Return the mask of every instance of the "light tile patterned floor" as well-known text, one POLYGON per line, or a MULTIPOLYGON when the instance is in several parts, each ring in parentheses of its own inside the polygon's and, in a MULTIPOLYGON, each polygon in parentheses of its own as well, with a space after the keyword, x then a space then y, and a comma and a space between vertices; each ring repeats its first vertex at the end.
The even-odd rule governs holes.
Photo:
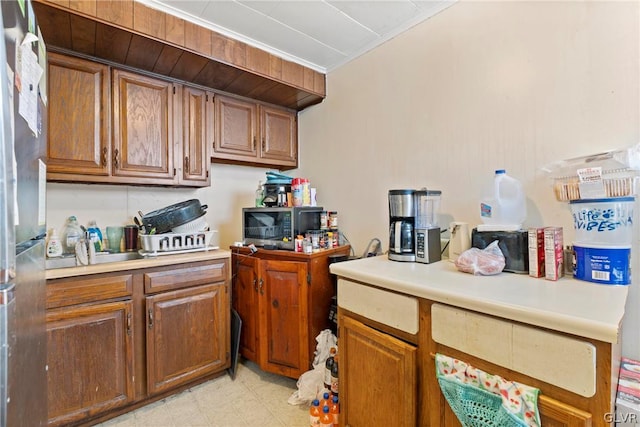
POLYGON ((309 426, 308 405, 291 405, 286 401, 297 388, 296 380, 264 372, 251 362, 243 360, 239 363, 235 381, 228 374, 187 390, 183 392, 97 425, 102 427, 244 427, 260 425, 266 427, 305 427, 309 426))

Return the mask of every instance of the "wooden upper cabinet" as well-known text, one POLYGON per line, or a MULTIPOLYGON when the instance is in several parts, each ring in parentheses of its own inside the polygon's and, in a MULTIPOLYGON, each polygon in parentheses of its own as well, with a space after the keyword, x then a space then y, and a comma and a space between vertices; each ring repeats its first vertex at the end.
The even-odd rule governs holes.
POLYGON ((266 105, 237 98, 218 95, 215 102, 216 135, 214 149, 212 156, 214 161, 233 161, 262 166, 270 166, 281 169, 288 169, 297 167, 297 112, 290 110, 266 105))
POLYGON ((210 153, 213 145, 214 135, 214 93, 199 89, 185 86, 183 92, 182 112, 183 116, 181 123, 182 127, 182 134, 180 139, 182 143, 182 168, 181 181, 204 185, 210 185, 209 169, 210 165, 210 153))
POLYGON ((113 175, 118 176, 153 178, 173 182, 176 174, 174 163, 174 84, 171 82, 145 76, 118 69, 113 69, 113 119, 114 123, 113 164, 113 175))
POLYGON ((216 123, 217 121, 214 153, 214 157, 219 159, 240 160, 248 158, 255 158, 257 155, 257 106, 255 103, 246 101, 236 98, 219 95, 215 101, 216 123))
POLYGON ((55 178, 60 174, 78 174, 98 176, 109 176, 111 167, 110 156, 110 83, 109 68, 105 65, 82 59, 61 55, 51 52, 48 56, 48 93, 49 105, 47 159, 48 178, 55 178))
POLYGON ((261 155, 262 159, 274 160, 284 165, 297 166, 297 113, 273 107, 260 106, 261 134, 261 155))

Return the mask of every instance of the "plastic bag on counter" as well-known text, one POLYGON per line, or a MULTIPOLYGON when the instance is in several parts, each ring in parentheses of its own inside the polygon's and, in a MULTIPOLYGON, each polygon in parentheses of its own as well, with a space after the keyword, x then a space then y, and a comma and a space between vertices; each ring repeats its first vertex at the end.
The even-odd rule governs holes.
POLYGON ((498 246, 498 242, 496 239, 484 249, 475 248, 471 248, 463 252, 455 261, 455 265, 459 271, 476 275, 495 275, 501 273, 505 266, 506 262, 504 255, 498 246))
POLYGON ((316 338, 317 344, 313 364, 313 369, 302 374, 297 383, 298 389, 288 398, 288 403, 292 405, 309 404, 316 398, 324 388, 324 377, 325 363, 330 354, 331 347, 337 348, 337 339, 330 329, 324 329, 316 338))

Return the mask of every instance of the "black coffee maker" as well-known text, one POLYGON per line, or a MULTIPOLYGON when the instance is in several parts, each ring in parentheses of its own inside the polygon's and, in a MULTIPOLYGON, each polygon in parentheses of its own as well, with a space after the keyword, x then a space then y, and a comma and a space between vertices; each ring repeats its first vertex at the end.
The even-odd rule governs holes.
POLYGON ((413 262, 416 260, 415 253, 415 213, 414 198, 415 190, 409 189, 398 189, 396 190, 390 190, 388 195, 389 201, 390 235, 388 257, 391 260, 398 261, 413 262))

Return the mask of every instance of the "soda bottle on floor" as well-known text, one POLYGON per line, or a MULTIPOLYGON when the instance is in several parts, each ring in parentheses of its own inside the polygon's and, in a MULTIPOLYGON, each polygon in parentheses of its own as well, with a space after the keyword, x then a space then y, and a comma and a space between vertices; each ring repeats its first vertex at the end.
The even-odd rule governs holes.
POLYGON ((338 427, 339 425, 339 405, 338 396, 333 396, 331 405, 330 406, 330 413, 333 417, 333 423, 334 427, 338 427))
POLYGON ((324 379, 324 385, 327 390, 331 391, 331 370, 334 363, 334 359, 337 352, 337 350, 335 347, 331 347, 329 356, 326 360, 325 364, 324 379))
POLYGON ((336 354, 334 358, 334 362, 332 366, 331 373, 331 387, 330 391, 333 396, 337 396, 339 395, 338 390, 338 363, 339 365, 338 359, 338 355, 336 354))
POLYGON ((322 413, 321 412, 319 405, 319 401, 318 399, 314 399, 311 404, 309 414, 310 412, 310 427, 318 427, 320 424, 320 417, 322 413))
POLYGON ((333 417, 330 413, 330 409, 329 406, 324 406, 323 409, 322 414, 320 418, 320 427, 334 427, 333 421, 333 417))
POLYGON ((322 408, 325 406, 330 406, 332 402, 331 393, 330 395, 329 391, 325 391, 322 395, 322 397, 319 401, 319 407, 322 408))

